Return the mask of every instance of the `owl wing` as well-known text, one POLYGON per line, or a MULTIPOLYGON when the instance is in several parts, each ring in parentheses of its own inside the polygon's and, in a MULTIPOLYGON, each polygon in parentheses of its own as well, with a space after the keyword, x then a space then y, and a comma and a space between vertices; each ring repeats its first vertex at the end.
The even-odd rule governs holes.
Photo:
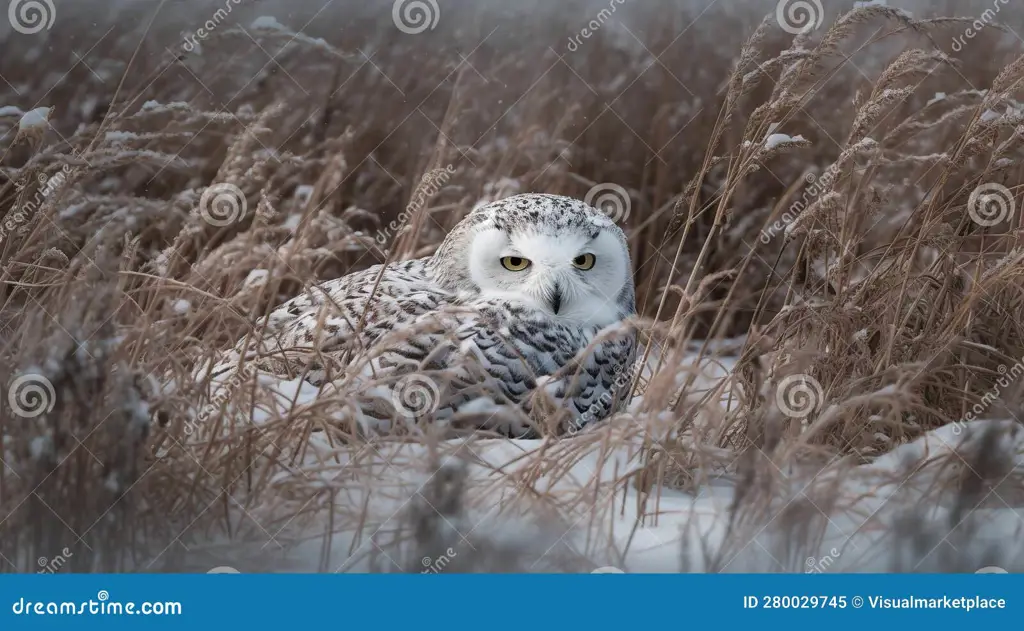
MULTIPOLYGON (((559 424, 561 430, 573 433, 620 410, 626 402, 634 375, 634 365, 636 350, 636 337, 634 329, 617 326, 615 330, 598 332, 593 337, 588 336, 576 343, 567 344, 555 351, 560 368, 541 380, 541 389, 553 398, 562 412, 559 424), (590 343, 591 339, 597 339, 597 343, 590 343)), ((545 348, 539 349, 548 353, 548 340, 544 339, 545 348)))
POLYGON ((305 373, 314 384, 325 376, 324 354, 342 351, 341 355, 353 355, 373 344, 384 335, 415 323, 422 317, 436 312, 451 300, 451 295, 433 282, 426 269, 426 258, 377 266, 311 287, 309 291, 287 301, 258 322, 252 335, 240 340, 227 360, 214 369, 214 375, 233 367, 244 357, 275 373, 295 375, 305 373))
POLYGON ((636 331, 630 327, 626 330, 617 330, 593 348, 592 352, 578 362, 577 379, 571 373, 563 379, 568 381, 565 396, 572 404, 565 406, 579 415, 566 427, 570 432, 602 419, 624 408, 628 400, 633 381, 636 376, 636 331))
POLYGON ((554 410, 536 408, 535 422, 545 424, 547 411, 559 414, 561 429, 575 431, 622 408, 632 383, 636 344, 635 329, 623 326, 605 332, 585 331, 573 327, 553 324, 543 316, 535 318, 525 311, 484 307, 481 316, 466 323, 461 332, 463 359, 468 352, 486 372, 504 400, 520 403, 527 413, 534 412, 538 389, 551 396, 555 404, 554 410))

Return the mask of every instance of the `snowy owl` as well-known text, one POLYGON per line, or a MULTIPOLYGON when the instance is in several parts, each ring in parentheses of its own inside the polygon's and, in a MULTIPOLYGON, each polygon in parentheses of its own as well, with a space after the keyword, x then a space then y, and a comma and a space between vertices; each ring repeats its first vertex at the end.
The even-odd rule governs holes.
POLYGON ((478 424, 511 435, 535 435, 539 425, 549 421, 559 431, 579 429, 621 408, 630 385, 636 346, 636 329, 623 321, 636 313, 631 263, 625 235, 613 221, 593 207, 572 198, 543 194, 522 194, 479 206, 455 226, 433 256, 376 266, 316 286, 276 308, 258 327, 261 342, 237 347, 232 361, 245 357, 259 367, 274 366, 316 384, 364 379, 370 391, 389 390, 393 409, 361 404, 363 416, 377 431, 393 429, 399 419, 446 419, 461 410, 489 409, 489 404, 518 406, 520 420, 478 424))

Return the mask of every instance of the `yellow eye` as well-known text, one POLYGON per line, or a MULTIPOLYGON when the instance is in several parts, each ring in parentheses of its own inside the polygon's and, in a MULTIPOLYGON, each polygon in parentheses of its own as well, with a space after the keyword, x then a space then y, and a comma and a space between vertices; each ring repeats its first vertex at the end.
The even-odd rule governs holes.
POLYGON ((529 267, 531 263, 528 259, 512 256, 507 256, 500 259, 502 266, 507 270, 516 272, 518 271, 522 271, 529 267))
POLYGON ((588 254, 583 254, 573 259, 573 265, 577 268, 583 270, 589 270, 593 268, 596 262, 596 258, 594 254, 586 253, 588 254))

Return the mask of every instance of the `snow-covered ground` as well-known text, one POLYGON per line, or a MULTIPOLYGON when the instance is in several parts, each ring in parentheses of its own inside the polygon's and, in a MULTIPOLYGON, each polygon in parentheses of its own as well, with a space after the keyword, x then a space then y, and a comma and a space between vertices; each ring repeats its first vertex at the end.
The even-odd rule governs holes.
MULTIPOLYGON (((1011 571, 1024 571, 1024 431, 1013 421, 988 420, 941 428, 865 464, 832 461, 780 470, 766 458, 759 458, 753 479, 743 465, 713 469, 692 460, 664 451, 652 456, 649 439, 661 430, 636 416, 617 420, 568 440, 463 440, 371 443, 358 448, 328 444, 321 433, 311 434, 299 465, 279 468, 257 504, 241 506, 235 538, 215 545, 193 546, 189 570, 228 566, 243 572, 398 571, 584 571, 612 567, 628 572, 798 572, 973 571, 993 565, 1011 571), (1010 462, 1003 483, 971 495, 968 474, 980 465, 972 457, 992 427, 998 429, 998 447, 988 449, 991 459, 1002 453, 1010 462), (659 486, 657 478, 669 470, 690 483, 659 486)), ((729 376, 729 360, 700 361, 696 393, 729 376)), ((279 384, 284 400, 312 404, 316 393, 295 382, 279 384)), ((257 412, 257 421, 266 422, 274 415, 257 412)))

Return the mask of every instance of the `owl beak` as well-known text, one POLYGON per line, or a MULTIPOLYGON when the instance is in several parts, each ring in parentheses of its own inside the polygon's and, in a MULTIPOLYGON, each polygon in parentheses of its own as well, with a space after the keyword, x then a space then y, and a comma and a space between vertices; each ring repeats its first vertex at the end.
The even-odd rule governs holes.
POLYGON ((552 305, 553 312, 557 315, 559 311, 561 305, 562 299, 562 295, 560 286, 556 283, 553 290, 552 305))

